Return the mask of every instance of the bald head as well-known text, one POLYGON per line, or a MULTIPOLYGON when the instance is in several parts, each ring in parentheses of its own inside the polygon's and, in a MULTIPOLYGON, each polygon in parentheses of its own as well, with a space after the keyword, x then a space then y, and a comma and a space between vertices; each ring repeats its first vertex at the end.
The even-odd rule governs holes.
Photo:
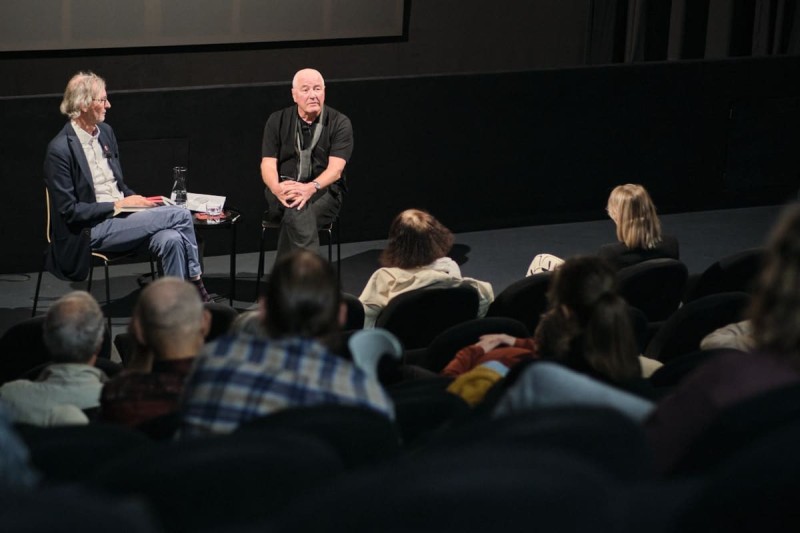
POLYGON ((292 82, 292 87, 296 89, 300 87, 304 83, 320 84, 324 88, 324 79, 320 72, 314 69, 308 68, 304 68, 295 73, 292 82))
POLYGON ((196 289, 190 282, 174 277, 165 277, 157 280, 147 286, 142 292, 134 310, 132 326, 139 343, 151 350, 156 357, 166 359, 196 354, 208 329, 208 314, 196 289))

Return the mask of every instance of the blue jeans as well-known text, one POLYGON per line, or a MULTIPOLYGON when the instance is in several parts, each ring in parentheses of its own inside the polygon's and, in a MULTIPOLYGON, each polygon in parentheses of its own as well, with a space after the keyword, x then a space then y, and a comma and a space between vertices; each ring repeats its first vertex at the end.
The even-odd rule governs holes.
POLYGON ((573 406, 578 405, 613 408, 637 421, 643 421, 655 407, 653 403, 629 393, 610 386, 558 364, 544 361, 538 361, 528 366, 503 396, 495 407, 494 416, 502 416, 538 408, 573 406))
POLYGON ((187 279, 198 277, 201 273, 198 251, 191 212, 183 208, 172 206, 161 206, 107 219, 92 228, 90 245, 93 250, 111 252, 123 252, 138 248, 146 243, 150 251, 159 258, 165 275, 187 279))

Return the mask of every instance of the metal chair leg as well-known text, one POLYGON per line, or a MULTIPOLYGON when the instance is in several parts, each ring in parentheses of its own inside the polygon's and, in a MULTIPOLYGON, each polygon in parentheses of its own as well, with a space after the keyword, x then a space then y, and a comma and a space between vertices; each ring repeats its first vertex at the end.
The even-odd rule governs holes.
POLYGON ((105 282, 106 296, 107 319, 109 331, 110 333, 111 331, 112 324, 110 308, 111 304, 110 287, 110 281, 108 263, 107 261, 104 261, 105 282))
POLYGON ((336 227, 336 231, 337 235, 336 239, 337 255, 337 275, 339 283, 341 284, 341 235, 340 231, 341 225, 339 220, 337 220, 336 227))
POLYGON ((36 287, 35 292, 32 312, 31 317, 35 316, 37 310, 41 284, 43 273, 44 267, 42 267, 38 274, 36 287))
POLYGON ((328 262, 332 264, 332 244, 333 246, 332 237, 332 233, 330 225, 328 228, 324 228, 323 232, 324 231, 327 233, 328 237, 328 262))
POLYGON ((261 280, 264 274, 264 270, 265 252, 264 248, 265 246, 265 241, 266 229, 262 224, 262 229, 259 252, 259 258, 257 270, 256 289, 255 299, 258 300, 260 293, 260 286, 261 280))
POLYGON ((90 265, 88 276, 87 285, 87 292, 91 293, 93 278, 94 265, 90 265))

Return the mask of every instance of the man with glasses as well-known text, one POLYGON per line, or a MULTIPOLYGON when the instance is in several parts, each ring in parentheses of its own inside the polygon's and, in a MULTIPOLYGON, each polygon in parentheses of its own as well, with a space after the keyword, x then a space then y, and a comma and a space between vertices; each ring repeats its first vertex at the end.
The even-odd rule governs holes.
POLYGON ((297 72, 293 79, 291 92, 295 105, 272 113, 266 122, 262 145, 261 175, 266 187, 265 193, 270 221, 281 223, 276 256, 281 257, 293 249, 302 248, 318 251, 319 245, 318 229, 327 225, 335 219, 341 207, 343 194, 346 190, 344 170, 353 150, 353 135, 351 122, 347 116, 325 105, 325 85, 322 75, 314 69, 304 69, 297 72))
POLYGON ((125 184, 119 159, 117 140, 111 127, 104 123, 107 110, 111 107, 104 80, 92 72, 78 72, 68 83, 59 110, 71 119, 48 145, 44 165, 45 183, 51 199, 52 240, 47 259, 47 269, 62 279, 83 280, 88 275, 90 264, 90 249, 107 252, 126 252, 146 244, 152 253, 159 257, 165 274, 191 280, 204 301, 211 301, 202 281, 198 251, 191 213, 185 209, 173 206, 160 206, 137 194, 125 184), (121 208, 151 208, 133 212, 120 212, 121 208))

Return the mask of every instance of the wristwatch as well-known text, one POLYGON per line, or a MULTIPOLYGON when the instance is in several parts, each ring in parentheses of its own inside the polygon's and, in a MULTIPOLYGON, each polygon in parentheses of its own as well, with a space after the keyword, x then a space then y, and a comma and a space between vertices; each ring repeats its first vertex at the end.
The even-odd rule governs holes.
POLYGON ((311 182, 314 186, 317 191, 321 190, 322 187, 321 186, 318 182, 314 180, 314 181, 311 182))

